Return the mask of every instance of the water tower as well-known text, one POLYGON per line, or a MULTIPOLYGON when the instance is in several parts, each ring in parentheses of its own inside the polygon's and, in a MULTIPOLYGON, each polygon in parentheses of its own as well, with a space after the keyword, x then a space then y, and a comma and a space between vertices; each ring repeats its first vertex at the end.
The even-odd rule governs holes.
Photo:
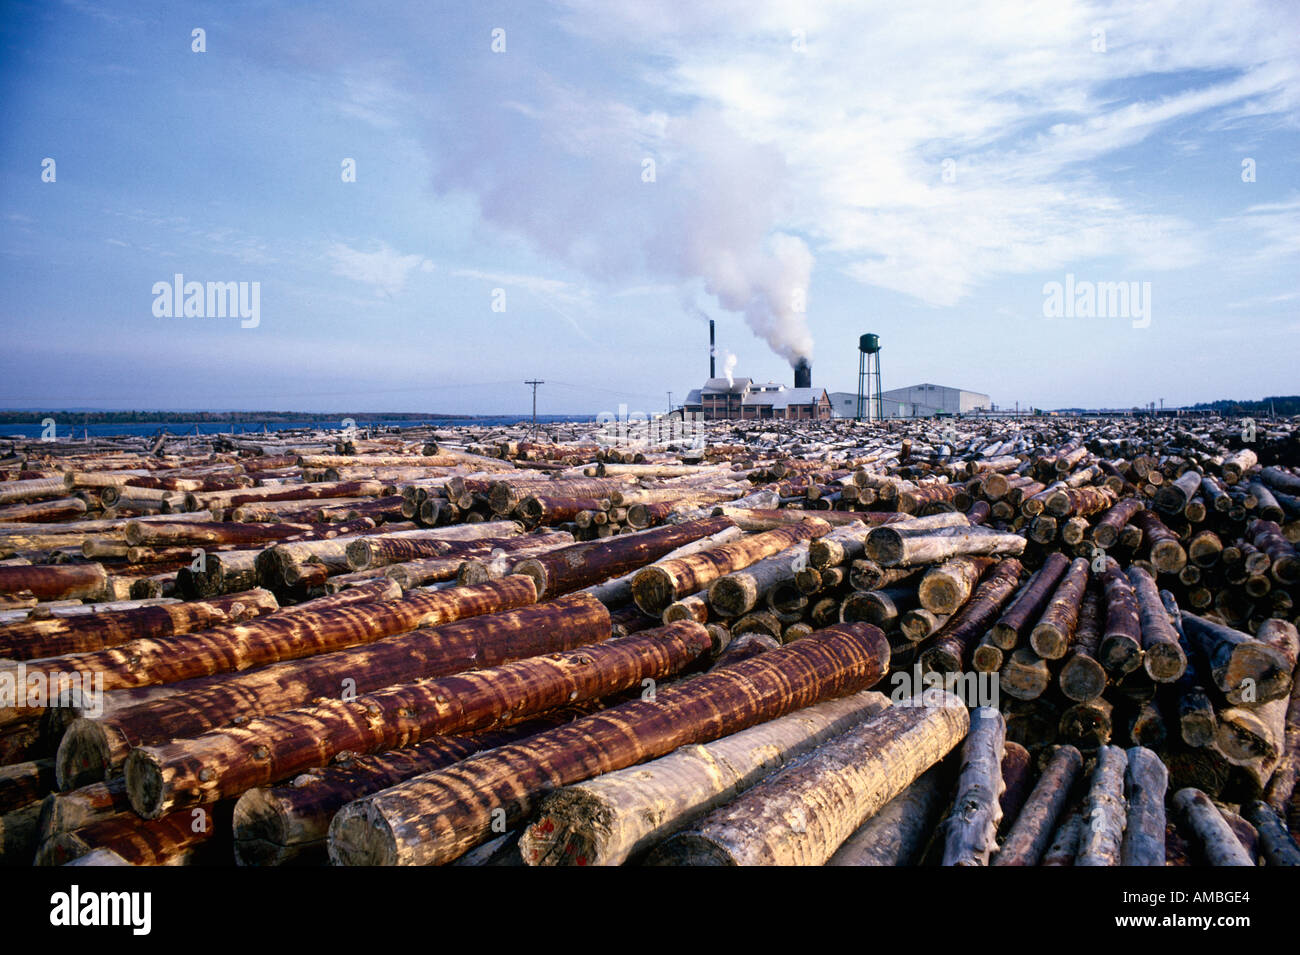
POLYGON ((860 356, 856 419, 863 420, 864 416, 868 420, 881 420, 883 416, 883 402, 881 388, 879 353, 881 349, 879 335, 869 333, 861 335, 859 341, 860 356))

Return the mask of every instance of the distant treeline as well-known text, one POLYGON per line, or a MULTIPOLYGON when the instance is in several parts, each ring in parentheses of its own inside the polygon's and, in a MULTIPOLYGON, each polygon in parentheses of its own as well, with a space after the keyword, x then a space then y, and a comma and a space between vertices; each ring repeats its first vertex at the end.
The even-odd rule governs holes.
POLYGON ((161 424, 218 422, 222 423, 303 422, 339 422, 348 417, 358 424, 379 421, 441 419, 471 420, 476 416, 426 413, 320 413, 255 411, 249 412, 196 412, 130 411, 0 411, 0 424, 40 424, 45 418, 52 418, 59 422, 73 422, 81 424, 157 423, 161 424))
POLYGON ((1208 403, 1201 403, 1190 406, 1191 410, 1204 411, 1212 411, 1223 414, 1267 414, 1271 412, 1280 415, 1288 416, 1300 414, 1300 395, 1267 397, 1260 400, 1220 400, 1208 403))

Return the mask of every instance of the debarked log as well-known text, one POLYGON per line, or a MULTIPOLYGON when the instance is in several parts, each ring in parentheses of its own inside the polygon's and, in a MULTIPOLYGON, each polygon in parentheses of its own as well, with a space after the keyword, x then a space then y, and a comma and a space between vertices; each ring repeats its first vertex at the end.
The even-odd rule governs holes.
POLYGON ((657 847, 646 861, 659 865, 823 865, 863 823, 960 742, 971 724, 966 708, 955 696, 929 689, 903 705, 894 705, 878 716, 833 739, 657 847))
POLYGON ((1120 866, 1124 830, 1127 818, 1124 784, 1127 765, 1127 753, 1117 746, 1104 745, 1098 748, 1096 765, 1090 782, 1079 846, 1075 861, 1076 866, 1120 866))
POLYGON ((1003 715, 993 707, 981 706, 971 710, 969 731, 963 744, 961 768, 953 805, 945 822, 943 831, 944 847, 942 862, 943 866, 984 866, 997 848, 996 835, 1002 816, 1000 800, 1004 787, 1002 764, 1006 727, 1003 715))
POLYGON ((936 562, 958 556, 1021 555, 1026 547, 1026 539, 1018 534, 1002 533, 982 527, 954 528, 935 530, 897 530, 894 526, 887 525, 873 529, 866 541, 867 557, 885 567, 906 566, 936 562))
POLYGON ((943 764, 930 768, 873 815, 846 840, 825 864, 829 866, 909 866, 918 864, 943 807, 947 789, 943 784, 943 764))
POLYGON ((1166 861, 1166 829, 1165 800, 1168 783, 1168 771, 1159 756, 1150 749, 1135 745, 1127 751, 1126 783, 1127 795, 1127 816, 1121 849, 1121 864, 1125 866, 1164 866, 1166 861))
POLYGON ((827 701, 707 744, 686 747, 659 759, 558 790, 542 800, 536 819, 525 831, 519 845, 525 862, 534 865, 619 865, 647 850, 700 815, 729 800, 794 759, 885 709, 889 702, 880 692, 864 691, 844 699, 827 701))

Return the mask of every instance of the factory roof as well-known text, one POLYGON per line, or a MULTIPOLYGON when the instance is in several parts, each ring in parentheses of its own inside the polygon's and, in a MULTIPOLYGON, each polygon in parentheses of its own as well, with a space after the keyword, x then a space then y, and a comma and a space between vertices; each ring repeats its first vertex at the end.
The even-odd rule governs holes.
POLYGON ((702 392, 723 393, 744 393, 751 383, 751 379, 744 377, 736 377, 730 381, 724 377, 708 379, 701 390, 702 392))
POLYGON ((744 406, 770 406, 776 409, 784 409, 791 405, 801 405, 814 403, 819 401, 824 389, 813 387, 793 388, 777 392, 766 392, 748 395, 743 402, 744 406))

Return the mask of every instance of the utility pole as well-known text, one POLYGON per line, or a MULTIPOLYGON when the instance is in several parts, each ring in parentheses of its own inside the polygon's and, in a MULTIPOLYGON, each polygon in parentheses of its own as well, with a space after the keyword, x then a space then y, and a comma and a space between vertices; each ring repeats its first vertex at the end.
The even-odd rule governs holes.
POLYGON ((542 380, 528 380, 523 383, 532 386, 533 392, 532 424, 533 440, 536 441, 537 433, 536 408, 536 404, 537 386, 546 383, 542 380))

